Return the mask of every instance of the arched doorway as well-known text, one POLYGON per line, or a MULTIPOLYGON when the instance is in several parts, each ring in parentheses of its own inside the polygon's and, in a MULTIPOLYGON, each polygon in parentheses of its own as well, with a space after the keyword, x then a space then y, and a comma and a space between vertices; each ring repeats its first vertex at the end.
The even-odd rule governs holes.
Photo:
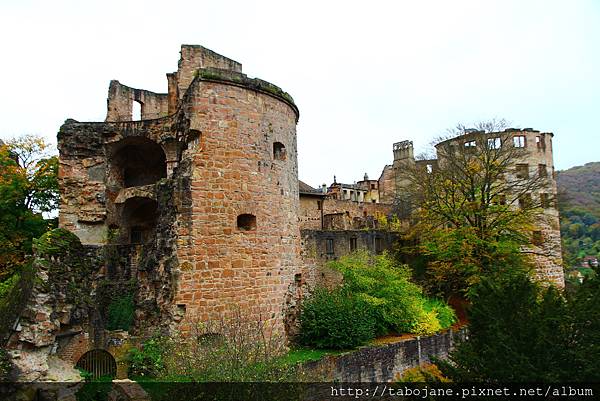
POLYGON ((107 351, 100 349, 95 349, 87 352, 81 356, 76 365, 76 368, 80 368, 90 373, 94 379, 105 376, 116 378, 117 366, 114 357, 107 351))

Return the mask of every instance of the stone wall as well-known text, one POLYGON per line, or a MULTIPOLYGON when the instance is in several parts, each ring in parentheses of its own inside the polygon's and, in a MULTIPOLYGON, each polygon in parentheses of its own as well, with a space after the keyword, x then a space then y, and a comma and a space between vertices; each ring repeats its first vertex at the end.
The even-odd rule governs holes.
POLYGON ((392 208, 391 204, 377 203, 357 202, 349 200, 344 200, 334 199, 330 197, 319 197, 308 195, 300 194, 300 212, 299 216, 301 229, 313 230, 326 229, 353 229, 361 227, 369 227, 374 228, 372 224, 368 224, 367 220, 374 221, 380 216, 387 216, 391 214, 392 208), (333 226, 327 226, 325 222, 328 215, 338 215, 342 215, 340 222, 333 226), (318 202, 320 202, 320 210, 318 202))
POLYGON ((144 120, 160 118, 168 115, 168 94, 160 94, 145 90, 132 88, 122 84, 118 81, 114 80, 110 82, 107 104, 107 114, 106 121, 114 122, 119 121, 132 121, 132 114, 134 101, 140 103, 141 107, 141 119, 144 120))
POLYGON ((176 75, 178 98, 182 98, 191 83, 195 77, 198 70, 202 68, 214 68, 242 73, 242 64, 214 52, 199 45, 181 45, 180 58, 176 75))
POLYGON ((449 329, 449 330, 430 336, 405 339, 399 341, 381 345, 366 346, 354 351, 335 356, 327 356, 320 361, 304 364, 307 368, 325 376, 327 381, 336 382, 390 382, 398 379, 402 372, 408 369, 432 362, 432 356, 443 359, 447 357, 457 341, 466 337, 466 329, 458 330, 449 329))

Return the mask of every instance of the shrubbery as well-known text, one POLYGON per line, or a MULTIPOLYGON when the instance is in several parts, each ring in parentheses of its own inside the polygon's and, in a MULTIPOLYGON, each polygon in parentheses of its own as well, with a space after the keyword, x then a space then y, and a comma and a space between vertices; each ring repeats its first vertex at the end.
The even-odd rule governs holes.
POLYGON ((160 381, 183 382, 282 382, 303 380, 304 376, 299 367, 287 361, 285 357, 286 350, 284 337, 274 330, 270 322, 246 320, 239 310, 231 318, 193 325, 192 332, 184 336, 162 337, 154 337, 145 342, 140 349, 133 349, 130 354, 130 377, 135 377, 139 380, 141 376, 160 381))
POLYGON ((317 289, 312 298, 304 303, 301 315, 301 334, 298 339, 304 344, 324 348, 349 348, 362 344, 378 335, 390 333, 412 333, 420 335, 427 335, 448 327, 456 321, 454 311, 445 303, 425 297, 420 287, 410 281, 411 273, 407 266, 397 264, 388 254, 373 256, 365 252, 357 252, 330 263, 330 267, 341 272, 343 276, 343 285, 338 289, 332 291, 317 289))
POLYGON ((156 336, 146 341, 142 347, 131 349, 129 357, 130 362, 129 367, 129 374, 135 376, 143 376, 156 377, 160 375, 164 368, 163 357, 166 347, 166 339, 161 337, 156 336))
POLYGON ((129 330, 133 322, 135 307, 133 294, 128 294, 115 299, 108 305, 108 317, 107 328, 110 330, 129 330))
POLYGON ((303 307, 300 342, 309 345, 325 349, 346 349, 355 347, 362 344, 375 336, 376 326, 376 317, 373 310, 367 302, 350 294, 340 288, 332 291, 320 288, 315 291, 310 299, 306 301, 303 307))

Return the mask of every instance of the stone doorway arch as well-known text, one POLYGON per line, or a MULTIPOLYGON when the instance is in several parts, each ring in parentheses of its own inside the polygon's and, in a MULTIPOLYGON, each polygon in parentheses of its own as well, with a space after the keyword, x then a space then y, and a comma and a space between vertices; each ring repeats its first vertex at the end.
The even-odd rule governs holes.
POLYGON ((105 376, 108 376, 114 379, 117 373, 117 365, 113 356, 107 351, 100 349, 93 349, 85 353, 80 357, 75 366, 76 368, 80 368, 90 373, 94 379, 105 376))

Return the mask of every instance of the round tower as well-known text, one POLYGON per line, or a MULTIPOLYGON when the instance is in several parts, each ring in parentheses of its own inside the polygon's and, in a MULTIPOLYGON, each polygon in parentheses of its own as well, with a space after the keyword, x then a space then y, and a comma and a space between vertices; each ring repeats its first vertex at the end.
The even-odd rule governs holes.
POLYGON ((257 79, 250 79, 238 72, 213 68, 201 68, 196 75, 179 104, 195 136, 183 153, 178 174, 189 174, 191 198, 191 215, 181 216, 178 249, 180 272, 174 302, 181 318, 178 328, 184 332, 190 330, 195 322, 204 322, 239 312, 244 319, 267 322, 281 332, 283 328, 286 296, 292 284, 299 279, 300 266, 299 257, 300 245, 298 219, 299 207, 296 126, 299 114, 291 97, 276 86, 257 79))

